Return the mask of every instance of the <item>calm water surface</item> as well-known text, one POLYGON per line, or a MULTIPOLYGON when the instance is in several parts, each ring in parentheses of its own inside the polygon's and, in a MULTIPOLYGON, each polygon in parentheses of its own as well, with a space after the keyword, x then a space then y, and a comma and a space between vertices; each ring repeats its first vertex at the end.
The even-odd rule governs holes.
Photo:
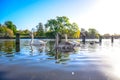
POLYGON ((120 76, 120 63, 119 65, 120 57, 120 39, 115 39, 113 45, 109 39, 104 39, 102 43, 103 44, 96 44, 90 45, 92 44, 86 43, 85 45, 81 44, 81 46, 75 48, 75 51, 71 52, 61 52, 59 51, 57 52, 53 50, 54 45, 54 41, 47 40, 47 44, 44 46, 31 46, 29 45, 30 41, 30 39, 21 39, 20 42, 20 49, 16 51, 16 49, 15 40, 4 39, 0 39, 0 65, 4 65, 2 64, 8 65, 12 65, 12 64, 16 65, 21 64, 23 65, 23 63, 28 64, 25 66, 31 66, 31 65, 37 66, 41 66, 49 68, 53 68, 58 70, 71 71, 74 76, 75 72, 80 70, 83 71, 89 71, 87 72, 94 71, 98 71, 102 73, 106 76, 114 76, 119 78, 120 76), (32 64, 31 63, 32 61, 32 64))

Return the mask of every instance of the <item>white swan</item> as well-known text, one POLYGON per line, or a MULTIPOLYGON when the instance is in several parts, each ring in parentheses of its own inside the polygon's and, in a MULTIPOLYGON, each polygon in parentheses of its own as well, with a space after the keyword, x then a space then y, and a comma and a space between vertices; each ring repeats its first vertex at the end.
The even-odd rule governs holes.
POLYGON ((47 44, 46 43, 45 41, 39 40, 35 40, 34 42, 34 36, 32 31, 30 34, 31 38, 30 45, 38 46, 43 45, 47 44))

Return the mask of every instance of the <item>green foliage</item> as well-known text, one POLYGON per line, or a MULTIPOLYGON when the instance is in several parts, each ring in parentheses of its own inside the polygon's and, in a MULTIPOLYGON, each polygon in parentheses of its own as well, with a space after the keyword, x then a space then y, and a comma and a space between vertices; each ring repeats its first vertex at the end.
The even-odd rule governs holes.
POLYGON ((47 31, 45 35, 47 36, 45 37, 54 38, 55 38, 55 33, 51 31, 47 31))
POLYGON ((4 26, 0 26, 0 33, 6 32, 5 31, 4 26))
POLYGON ((5 36, 8 37, 13 37, 14 35, 13 31, 10 29, 6 27, 5 26, 6 33, 5 31, 5 36))
POLYGON ((16 27, 12 22, 13 21, 7 21, 3 24, 5 24, 7 28, 11 29, 14 33, 15 35, 17 30, 16 27))
MULTIPOLYGON (((13 40, 11 41, 12 40, 7 41, 5 40, 4 42, 0 43, 0 50, 1 50, 7 53, 7 54, 11 54, 14 53, 15 49, 14 51, 15 47, 15 44, 13 40)), ((13 55, 8 55, 11 56, 13 55)))
POLYGON ((13 31, 5 26, 6 25, 1 25, 0 28, 0 37, 13 37, 14 35, 13 31))
POLYGON ((72 36, 74 37, 72 38, 79 38, 80 36, 80 31, 78 25, 75 23, 74 22, 71 26, 70 31, 69 31, 71 35, 72 36))
MULTIPOLYGON (((45 25, 47 31, 49 31, 50 33, 55 33, 52 35, 55 36, 58 33, 63 35, 63 34, 66 34, 73 37, 78 37, 78 35, 81 35, 79 34, 80 31, 78 25, 75 23, 72 24, 70 23, 69 18, 67 18, 66 16, 62 16, 62 17, 56 17, 56 19, 51 19, 47 21, 47 23, 45 25), (76 34, 76 33, 78 33, 76 34), (77 35, 77 36, 76 36, 77 35)), ((47 33, 48 36, 49 34, 47 33)))
POLYGON ((4 37, 5 34, 5 30, 3 26, 1 24, 0 29, 0 37, 4 37))
POLYGON ((26 30, 20 30, 16 32, 19 33, 20 33, 21 37, 30 37, 30 32, 27 28, 26 30))
POLYGON ((22 35, 27 35, 31 32, 27 29, 26 30, 22 30, 16 31, 22 35))
MULTIPOLYGON (((103 35, 104 36, 102 37, 107 39, 111 37, 112 36, 108 33, 107 33, 103 35)), ((120 36, 119 34, 118 36, 120 36)), ((114 36, 115 36, 115 35, 114 34, 114 36)))
POLYGON ((83 35, 87 37, 88 38, 93 38, 91 39, 95 38, 99 38, 100 35, 97 30, 93 28, 89 28, 87 31, 83 28, 81 28, 81 33, 82 37, 83 35))
POLYGON ((37 29, 36 36, 44 36, 44 32, 43 25, 44 24, 40 23, 36 26, 37 29))
POLYGON ((52 19, 48 20, 48 21, 45 25, 45 26, 48 32, 49 31, 54 33, 58 33, 60 29, 59 28, 58 23, 55 19, 52 19))
POLYGON ((93 28, 89 28, 88 31, 90 39, 91 38, 98 38, 98 31, 97 30, 93 28))

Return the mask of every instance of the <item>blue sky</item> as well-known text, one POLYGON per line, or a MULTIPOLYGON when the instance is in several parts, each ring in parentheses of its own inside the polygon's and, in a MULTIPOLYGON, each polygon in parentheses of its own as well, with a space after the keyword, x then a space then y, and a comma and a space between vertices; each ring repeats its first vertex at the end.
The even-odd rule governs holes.
POLYGON ((55 18, 57 16, 66 16, 70 18, 70 19, 74 18, 72 19, 79 17, 80 13, 81 14, 87 10, 86 6, 88 5, 89 8, 89 6, 92 2, 88 0, 0 0, 0 12, 1 10, 0 17, 0 23, 3 23, 8 20, 14 21, 12 22, 15 23, 19 30, 20 29, 31 28, 36 26, 39 22, 43 22, 44 25, 46 23, 48 19, 55 18))
POLYGON ((11 21, 16 25, 18 29, 27 29, 31 30, 31 28, 35 28, 36 25, 40 22, 42 22, 44 25, 49 19, 54 18, 57 16, 67 16, 70 20, 71 22, 75 22, 80 26, 78 27, 87 29, 90 27, 95 28, 101 33, 118 33, 120 32, 118 29, 120 25, 119 22, 119 18, 120 18, 119 14, 120 12, 119 7, 120 1, 118 0, 0 0, 0 23, 2 23, 2 24, 6 21, 10 20, 11 21), (114 28, 114 32, 113 30, 114 28))

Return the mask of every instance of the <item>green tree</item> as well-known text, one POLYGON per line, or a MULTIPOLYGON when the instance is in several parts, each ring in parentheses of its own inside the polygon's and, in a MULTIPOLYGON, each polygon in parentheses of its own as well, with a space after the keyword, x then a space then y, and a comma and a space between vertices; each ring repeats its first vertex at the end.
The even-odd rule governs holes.
POLYGON ((83 28, 81 28, 81 36, 84 36, 82 35, 86 36, 86 30, 83 28))
POLYGON ((44 24, 40 23, 36 26, 37 30, 36 35, 39 36, 44 36, 44 32, 43 25, 44 24))
POLYGON ((80 36, 80 31, 78 25, 75 23, 73 23, 71 27, 69 32, 70 32, 71 35, 75 38, 79 38, 80 36))
POLYGON ((48 31, 45 33, 46 37, 53 38, 55 38, 55 33, 50 31, 48 31))
POLYGON ((23 31, 25 35, 26 34, 29 34, 31 32, 27 29, 23 31))
MULTIPOLYGON (((45 25, 47 31, 49 31, 51 33, 51 32, 54 33, 54 37, 58 33, 63 35, 63 34, 66 34, 73 37, 77 37, 73 35, 76 35, 75 33, 78 33, 78 31, 80 31, 76 23, 75 23, 72 24, 70 23, 69 18, 67 18, 66 16, 62 16, 62 17, 56 17, 56 19, 51 19, 47 21, 47 23, 45 25)), ((77 35, 78 35, 78 34, 77 35)))
POLYGON ((54 19, 50 19, 50 21, 49 19, 45 25, 46 31, 46 36, 49 37, 55 37, 55 36, 59 31, 58 22, 54 19))
POLYGON ((0 37, 4 37, 5 33, 5 30, 3 26, 1 24, 0 27, 0 37))
POLYGON ((15 27, 17 26, 13 24, 12 21, 7 21, 4 23, 7 27, 8 28, 12 30, 14 34, 16 34, 17 28, 15 27))
POLYGON ((14 35, 13 31, 10 29, 6 27, 4 27, 5 31, 5 37, 13 37, 14 35))
POLYGON ((2 25, 1 27, 0 25, 0 37, 13 37, 14 35, 13 31, 5 26, 6 25, 2 25))
MULTIPOLYGON (((3 50, 5 52, 8 54, 10 54, 14 53, 15 45, 14 41, 6 41, 2 44, 4 45, 3 50)), ((12 56, 12 55, 11 54, 11 56, 12 56)))
POLYGON ((27 29, 23 30, 20 30, 16 32, 21 33, 19 34, 23 37, 29 37, 30 33, 31 32, 27 29))
POLYGON ((98 38, 99 36, 99 34, 97 30, 93 28, 89 28, 88 30, 89 38, 98 38))
POLYGON ((102 37, 107 39, 111 37, 112 36, 108 33, 107 33, 103 35, 104 36, 102 37))

